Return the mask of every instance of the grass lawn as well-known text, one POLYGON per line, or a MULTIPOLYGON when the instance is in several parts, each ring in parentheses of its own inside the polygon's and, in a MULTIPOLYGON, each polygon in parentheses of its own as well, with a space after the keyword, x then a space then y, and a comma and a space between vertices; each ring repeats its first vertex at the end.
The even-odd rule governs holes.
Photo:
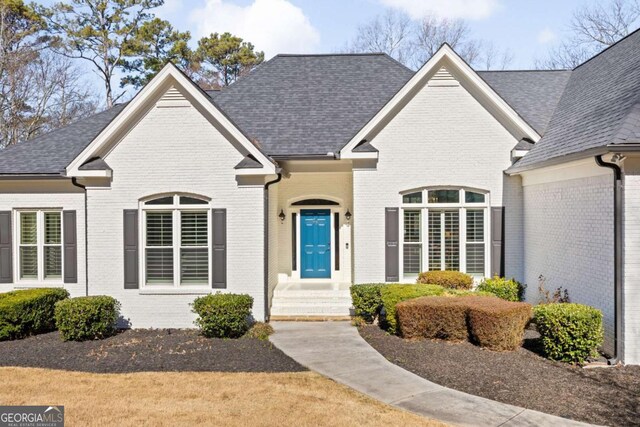
POLYGON ((384 426, 394 425, 421 426, 440 426, 444 425, 385 405, 312 372, 276 373, 167 372, 146 372, 122 374, 102 374, 31 368, 0 367, 0 401, 4 405, 64 405, 67 425, 91 426, 96 425, 218 425, 233 426, 290 425, 300 426, 323 425, 353 425, 384 426))

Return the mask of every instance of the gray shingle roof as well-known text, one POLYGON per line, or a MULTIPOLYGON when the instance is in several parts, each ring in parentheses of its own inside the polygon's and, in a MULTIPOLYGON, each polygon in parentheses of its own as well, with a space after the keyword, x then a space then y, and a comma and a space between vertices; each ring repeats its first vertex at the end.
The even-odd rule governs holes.
POLYGON ((220 92, 209 92, 215 102, 250 138, 255 139, 268 155, 322 155, 339 150, 369 121, 412 76, 413 72, 384 54, 339 55, 279 55, 259 67, 247 76, 220 92))
POLYGON ((39 136, 31 140, 5 148, 0 154, 0 174, 60 174, 66 167, 116 116, 124 108, 125 104, 119 104, 110 109, 78 121, 64 127, 39 136))
POLYGON ((478 73, 506 102, 540 134, 544 134, 554 111, 571 74, 571 70, 510 71, 482 71, 478 73))
POLYGON ((546 132, 529 153, 516 164, 517 168, 527 167, 556 158, 611 144, 619 144, 632 141, 637 137, 640 118, 640 47, 640 31, 636 31, 616 44, 574 69, 546 132))

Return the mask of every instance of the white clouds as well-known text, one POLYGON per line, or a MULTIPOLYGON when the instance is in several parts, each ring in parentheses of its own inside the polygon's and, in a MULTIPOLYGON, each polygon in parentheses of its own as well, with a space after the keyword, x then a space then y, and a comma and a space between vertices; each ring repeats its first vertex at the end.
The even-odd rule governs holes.
POLYGON ((263 50, 267 58, 279 53, 307 53, 315 51, 318 47, 320 42, 320 35, 300 8, 292 4, 287 0, 256 0, 245 6, 241 6, 222 0, 206 0, 204 7, 193 11, 190 20, 196 24, 195 37, 199 38, 214 32, 221 33, 227 31, 244 39, 254 44, 257 50, 263 50))
POLYGON ((419 19, 425 16, 434 14, 442 18, 480 20, 488 17, 494 13, 498 8, 498 0, 378 0, 383 4, 387 6, 402 10, 406 13, 413 19, 419 19))
POLYGON ((538 33, 537 39, 540 44, 546 44, 551 42, 555 40, 557 37, 554 31, 547 27, 542 30, 538 33))

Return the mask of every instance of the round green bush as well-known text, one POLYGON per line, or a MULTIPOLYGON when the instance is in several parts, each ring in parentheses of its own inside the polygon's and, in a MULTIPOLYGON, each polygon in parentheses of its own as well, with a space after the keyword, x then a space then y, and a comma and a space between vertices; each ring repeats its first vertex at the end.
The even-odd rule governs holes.
POLYGON ((54 309, 56 303, 69 297, 68 291, 61 288, 38 288, 34 289, 12 291, 0 294, 0 340, 20 339, 30 335, 48 332, 55 330, 54 309))
POLYGON ((102 296, 93 296, 79 297, 63 300, 57 303, 55 307, 55 318, 56 326, 59 330, 62 338, 66 341, 80 341, 98 339, 102 339, 114 335, 117 331, 117 321, 119 316, 120 304, 115 298, 108 296, 100 295, 102 296))
POLYGON ((604 335, 601 310, 585 305, 572 303, 551 303, 534 306, 534 320, 540 334, 544 353, 550 359, 572 363, 582 363, 589 357, 597 355, 597 350, 602 344, 604 335))
POLYGON ((204 336, 212 338, 238 338, 245 334, 251 326, 250 319, 253 302, 253 298, 245 294, 228 294, 216 293, 197 298, 192 303, 193 310, 198 316, 195 322, 204 336))
POLYGON ((384 284, 357 284, 351 286, 350 290, 355 316, 363 319, 367 323, 372 323, 379 314, 381 307, 382 309, 381 288, 384 284))
POLYGON ((490 293, 504 300, 515 302, 521 301, 523 292, 523 286, 518 282, 513 279, 508 279, 495 276, 495 277, 483 280, 477 287, 477 291, 486 292, 490 293))
POLYGON ((472 288, 473 284, 473 277, 464 273, 457 271, 429 271, 420 273, 417 280, 417 284, 425 284, 436 285, 451 289, 458 289, 467 290, 472 288))

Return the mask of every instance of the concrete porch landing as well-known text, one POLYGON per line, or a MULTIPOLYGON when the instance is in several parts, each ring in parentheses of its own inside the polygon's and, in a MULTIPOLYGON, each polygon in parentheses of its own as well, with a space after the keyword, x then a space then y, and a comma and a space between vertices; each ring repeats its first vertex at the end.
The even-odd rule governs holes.
POLYGON ((385 403, 437 420, 455 425, 470 426, 550 426, 588 426, 586 424, 482 398, 440 386, 403 369, 387 360, 369 345, 348 322, 271 322, 275 332, 269 339, 275 346, 301 364, 328 377, 385 403))
POLYGON ((349 289, 351 284, 347 283, 313 281, 290 282, 278 284, 274 291, 271 309, 271 319, 279 319, 286 318, 300 320, 317 320, 329 318, 347 318, 350 314, 352 303, 349 289))

